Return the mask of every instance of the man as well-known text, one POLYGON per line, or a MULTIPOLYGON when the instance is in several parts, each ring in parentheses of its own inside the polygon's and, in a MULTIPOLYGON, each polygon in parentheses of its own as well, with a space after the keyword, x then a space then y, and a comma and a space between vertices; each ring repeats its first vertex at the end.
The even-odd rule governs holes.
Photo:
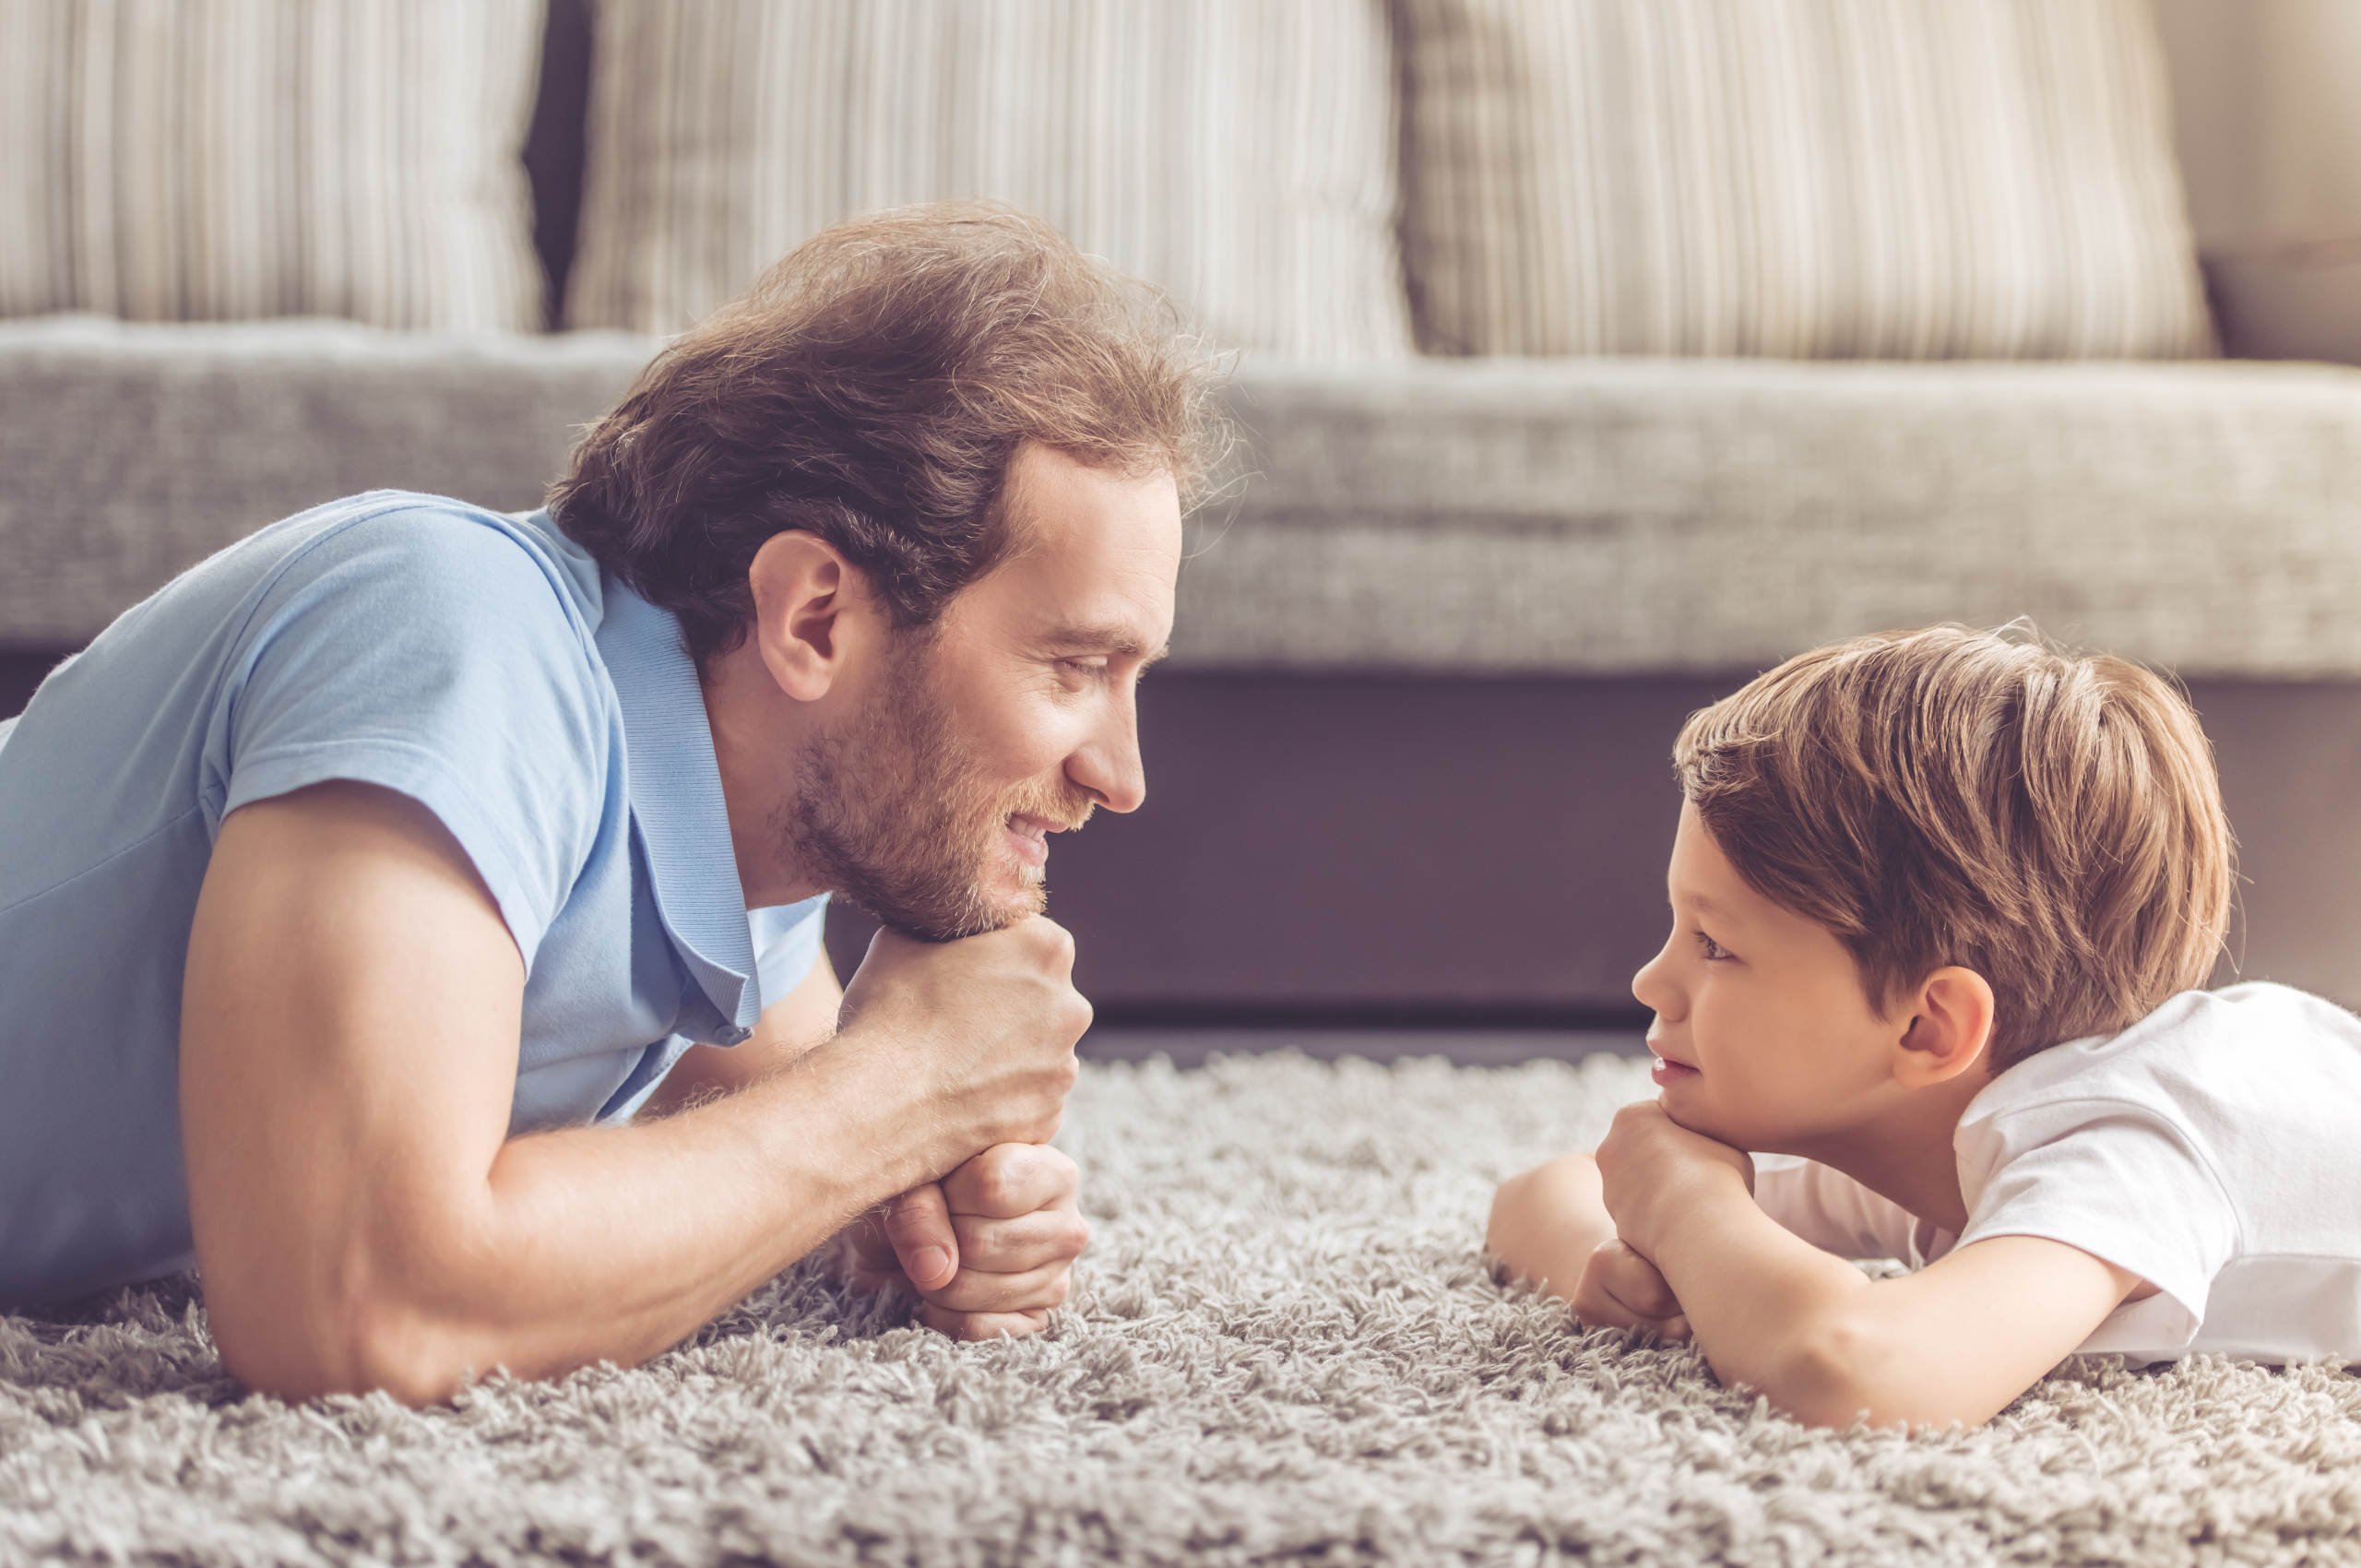
POLYGON ((33 1304, 196 1265, 224 1364, 251 1386, 289 1396, 372 1387, 423 1403, 498 1365, 525 1377, 652 1356, 840 1231, 855 1278, 908 1277, 928 1324, 963 1336, 1031 1332, 1062 1299, 1083 1237, 1072 1163, 1050 1148, 1086 1019, 1065 934, 1041 916, 1049 835, 1143 802, 1133 689, 1169 636, 1183 501, 1199 481, 1209 420, 1204 368, 1155 305, 1035 222, 991 208, 934 208, 861 220, 815 237, 737 303, 670 346, 582 444, 543 512, 508 517, 435 498, 379 492, 287 519, 207 561, 123 617, 45 683, 0 745, 0 1304, 33 1304), (887 927, 842 992, 817 943, 830 892, 872 909, 887 927))

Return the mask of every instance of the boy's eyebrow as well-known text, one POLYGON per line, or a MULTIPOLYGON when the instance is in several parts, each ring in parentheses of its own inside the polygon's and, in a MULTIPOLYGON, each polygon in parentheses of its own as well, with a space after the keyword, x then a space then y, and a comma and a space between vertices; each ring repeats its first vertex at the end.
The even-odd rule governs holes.
POLYGON ((1169 643, 1151 651, 1127 629, 1112 624, 1069 624, 1053 628, 1041 639, 1045 647, 1062 648, 1086 648, 1139 659, 1145 665, 1153 665, 1169 656, 1169 643))
POLYGON ((1679 890, 1674 890, 1674 902, 1684 904, 1694 913, 1703 916, 1725 920, 1732 918, 1729 913, 1710 898, 1701 894, 1689 893, 1684 896, 1679 890))

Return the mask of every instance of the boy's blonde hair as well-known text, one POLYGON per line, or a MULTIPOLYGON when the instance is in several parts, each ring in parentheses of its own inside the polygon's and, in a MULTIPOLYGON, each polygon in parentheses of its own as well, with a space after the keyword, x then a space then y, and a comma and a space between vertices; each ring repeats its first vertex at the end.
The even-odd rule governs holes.
POLYGON ((1996 633, 1949 625, 1860 637, 1797 656, 1689 719, 1673 750, 1681 786, 1717 846, 1756 892, 1827 927, 1853 954, 1870 1000, 1881 1010, 1936 968, 1957 963, 1985 976, 1998 1003, 1989 1060, 1995 1072, 2062 1039, 2123 1029, 2174 992, 2204 985, 2225 940, 2232 894, 2233 846, 2209 745, 2194 712, 2173 683, 2126 659, 2065 653, 2020 625, 1996 633))

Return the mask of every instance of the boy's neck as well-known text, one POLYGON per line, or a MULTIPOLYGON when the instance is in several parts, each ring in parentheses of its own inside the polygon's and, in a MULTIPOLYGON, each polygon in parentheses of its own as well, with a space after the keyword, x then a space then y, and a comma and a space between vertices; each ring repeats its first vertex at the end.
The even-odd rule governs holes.
POLYGON ((1969 1102, 1992 1078, 1980 1065, 1945 1083, 1901 1093, 1870 1119, 1812 1147, 1796 1151, 1840 1171, 1922 1219, 1955 1235, 1964 1229, 1967 1215, 1958 1173, 1954 1139, 1958 1123, 1969 1102))

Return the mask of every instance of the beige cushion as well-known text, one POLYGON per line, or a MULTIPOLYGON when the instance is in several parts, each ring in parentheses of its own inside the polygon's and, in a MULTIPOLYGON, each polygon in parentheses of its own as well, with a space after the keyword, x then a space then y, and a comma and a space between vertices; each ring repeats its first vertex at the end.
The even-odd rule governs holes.
POLYGON ((566 310, 571 325, 672 332, 733 295, 801 240, 846 216, 926 200, 991 196, 1049 220, 1082 247, 1169 291, 1198 327, 1223 345, 1304 355, 1400 355, 1410 349, 1394 237, 1393 87, 1385 22, 1377 0, 601 0, 598 21, 582 234, 566 310))
POLYGON ((1853 356, 1883 358, 2183 356, 2210 352, 2211 338, 2174 158, 2162 60, 2145 0, 1398 0, 1406 101, 1405 250, 1423 347, 1449 353, 1853 356))
POLYGON ((11 0, 0 8, 0 315, 84 310, 146 321, 328 315, 391 327, 534 328, 542 325, 542 287, 520 153, 535 94, 543 11, 538 0, 11 0))

